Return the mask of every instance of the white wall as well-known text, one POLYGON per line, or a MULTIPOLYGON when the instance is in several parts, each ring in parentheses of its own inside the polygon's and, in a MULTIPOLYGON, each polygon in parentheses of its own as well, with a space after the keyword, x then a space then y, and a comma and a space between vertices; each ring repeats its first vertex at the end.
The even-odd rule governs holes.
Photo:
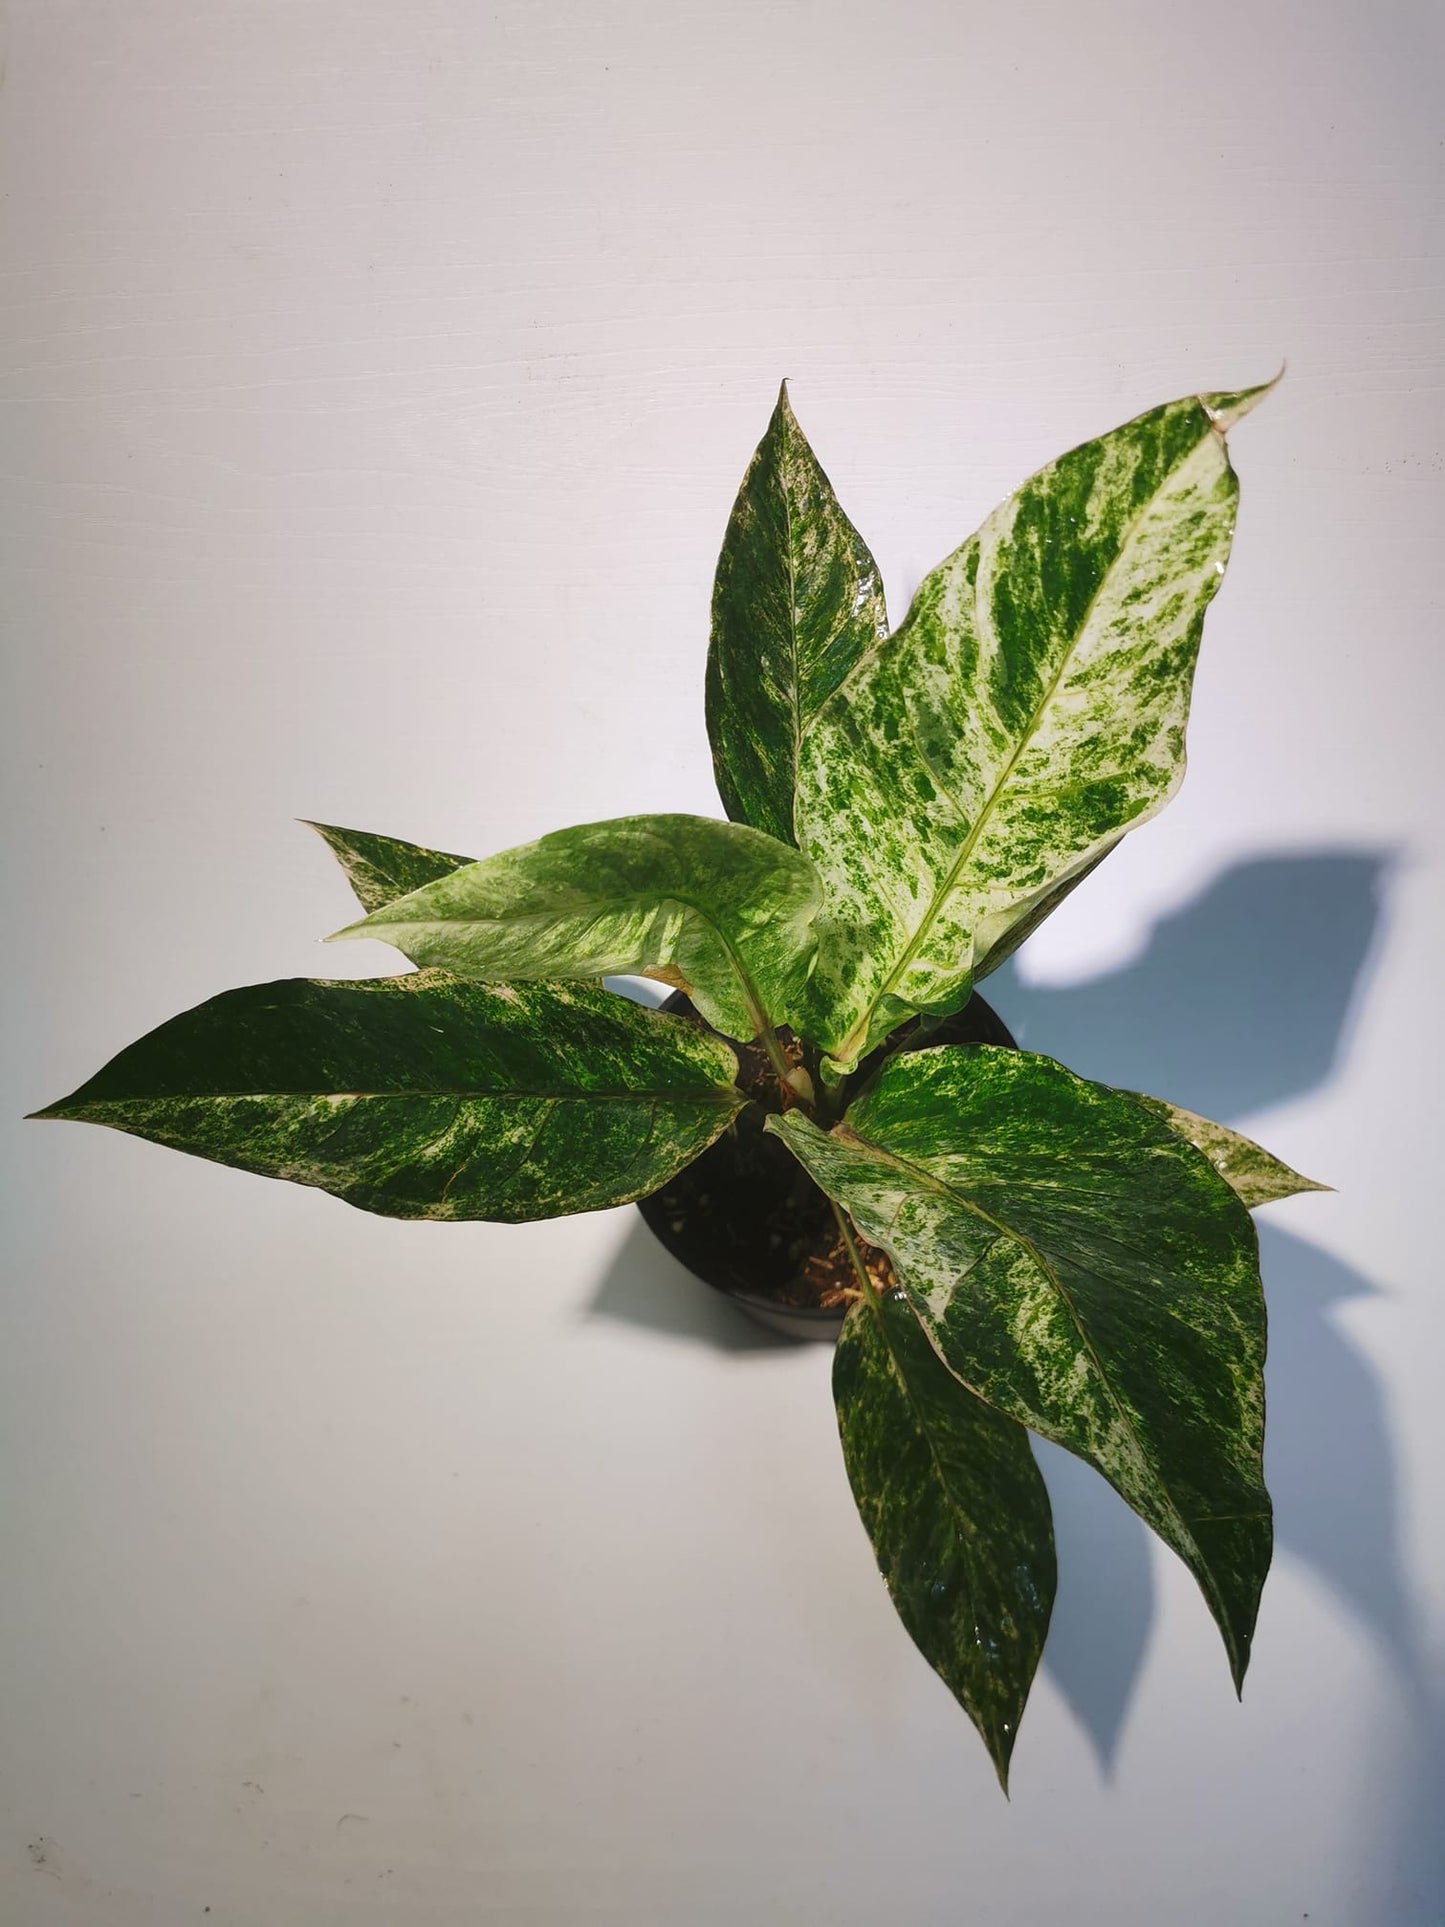
POLYGON ((1442 1550, 1440 1184, 1441 12, 1425 0, 1338 4, 585 0, 16 0, 3 91, 3 533, 10 676, 7 1149, 15 1245, 4 1296, 1 1916, 25 1927, 353 1927, 353 1923, 1075 1927, 1419 1927, 1445 1918, 1439 1842, 1442 1550), (710 571, 731 496, 781 377, 902 605, 916 578, 1040 460, 1166 396, 1264 379, 1287 357, 1287 381, 1233 439, 1244 495, 1235 564, 1208 626, 1185 794, 1062 911, 997 998, 1035 1048, 1241 1121, 1340 1193, 1272 1208, 1263 1235, 1273 1322, 1271 1461, 1281 1540, 1242 1708, 1194 1587, 1089 1473, 1051 1453, 1064 1571, 1055 1631, 1003 1804, 975 1735, 892 1620, 839 1468, 823 1350, 766 1346, 652 1248, 628 1211, 526 1228, 403 1226, 97 1130, 17 1123, 155 1022, 225 986, 288 974, 394 968, 391 951, 317 952, 350 900, 303 815, 485 853, 568 822, 649 809, 715 810, 700 705, 710 571))

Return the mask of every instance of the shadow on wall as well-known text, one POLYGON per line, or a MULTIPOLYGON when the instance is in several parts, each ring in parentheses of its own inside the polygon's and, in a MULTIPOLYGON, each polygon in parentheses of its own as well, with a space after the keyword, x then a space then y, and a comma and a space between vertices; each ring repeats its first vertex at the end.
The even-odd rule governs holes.
MULTIPOLYGON (((1024 1046, 1057 1057, 1081 1075, 1163 1096, 1226 1123, 1319 1089, 1331 1076, 1380 937, 1381 899, 1390 859, 1382 853, 1347 850, 1260 858, 1226 870, 1196 901, 1158 923, 1142 955, 1123 969, 1075 986, 1026 985, 1010 966, 988 982, 986 993, 1024 1046)), ((1275 1500, 1277 1546, 1309 1564, 1379 1641, 1399 1676, 1425 1702, 1418 1634, 1402 1572, 1395 1474, 1381 1383, 1332 1320, 1337 1305, 1378 1288, 1337 1260, 1264 1221, 1260 1253, 1270 1306, 1268 1480, 1275 1500)), ((1147 1532, 1097 1474, 1061 1449, 1040 1444, 1040 1457, 1054 1500, 1061 1587, 1043 1662, 1083 1726, 1106 1776, 1110 1774, 1156 1610, 1147 1532)), ((683 1272, 638 1223, 604 1278, 591 1310, 739 1351, 789 1346, 752 1326, 736 1308, 683 1272)))
POLYGON ((1334 1069, 1363 970, 1377 939, 1388 859, 1379 853, 1342 851, 1265 857, 1229 867, 1190 904, 1157 923, 1142 954, 1125 967, 1083 983, 1058 987, 1026 985, 1011 963, 983 986, 1025 1048, 1054 1056, 1080 1075, 1164 1097, 1225 1123, 1317 1090, 1334 1069))

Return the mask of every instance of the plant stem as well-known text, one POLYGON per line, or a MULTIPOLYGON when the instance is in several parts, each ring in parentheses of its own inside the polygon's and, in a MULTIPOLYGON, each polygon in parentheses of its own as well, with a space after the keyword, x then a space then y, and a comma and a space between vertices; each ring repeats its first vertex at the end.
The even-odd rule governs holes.
POLYGON ((826 1128, 836 1119, 837 1114, 833 1106, 832 1095, 822 1074, 822 1053, 818 1048, 804 1043, 803 1048, 804 1063, 808 1072, 813 1091, 813 1102, 810 1108, 810 1114, 819 1127, 826 1128))
POLYGON ((765 1051, 781 1085, 791 1091, 788 1080, 792 1067, 788 1062, 779 1044, 775 1028, 765 1025, 761 1033, 761 1038, 765 1051))
POLYGON ((829 1201, 861 1288, 865 1301, 877 1311, 879 1303, 877 1291, 859 1250, 850 1220, 840 1205, 834 1199, 829 1201))
POLYGON ((830 1080, 823 1070, 821 1051, 818 1055, 818 1066, 814 1074, 815 1088, 818 1094, 817 1121, 826 1126, 836 1122, 844 1113, 848 1101, 847 1092, 854 1073, 845 1073, 830 1080))

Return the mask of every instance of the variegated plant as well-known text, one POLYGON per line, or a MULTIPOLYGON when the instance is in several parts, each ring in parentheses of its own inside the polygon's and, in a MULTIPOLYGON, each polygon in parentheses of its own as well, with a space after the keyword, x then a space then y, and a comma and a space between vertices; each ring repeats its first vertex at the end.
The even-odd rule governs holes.
POLYGON ((322 825, 367 914, 338 935, 386 939, 421 969, 378 981, 287 981, 225 993, 146 1035, 44 1116, 96 1121, 397 1217, 518 1221, 617 1205, 657 1191, 753 1105, 830 1199, 857 1278, 833 1374, 845 1463, 877 1560, 907 1630, 977 1724, 1002 1780, 1045 1638, 1056 1580, 1049 1502, 1027 1439, 1031 1429, 1091 1462, 1194 1573, 1242 1681, 1272 1540, 1262 1473, 1264 1311, 1250 1206, 1314 1187, 1239 1135, 1158 1100, 1079 1079, 1047 1057, 985 1045, 929 1047, 929 1034, 1130 829, 1159 810, 1181 780, 1192 675, 1205 611, 1225 571, 1238 495, 1225 438, 1262 389, 1171 402, 1063 456, 1023 486, 923 582, 901 627, 889 633, 877 565, 841 509, 782 395, 734 506, 716 578, 706 714, 728 823, 677 814, 574 827, 481 862, 322 825), (630 973, 686 989, 700 1020, 640 1008, 602 985, 630 973), (734 1041, 759 1039, 774 1073, 762 1098, 739 1090, 734 1041))

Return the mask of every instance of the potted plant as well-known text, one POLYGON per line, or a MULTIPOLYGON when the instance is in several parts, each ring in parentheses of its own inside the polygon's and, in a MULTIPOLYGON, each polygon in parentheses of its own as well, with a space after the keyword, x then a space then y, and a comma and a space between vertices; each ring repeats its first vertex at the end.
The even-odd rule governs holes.
POLYGON ((1031 1429, 1093 1464, 1196 1576, 1241 1684, 1272 1543, 1262 1470, 1264 1310, 1250 1206, 1313 1186, 1243 1137, 1156 1099, 1081 1079, 1048 1057, 1019 1051, 973 990, 1178 782, 1201 623, 1226 567, 1238 493, 1225 436, 1265 390, 1187 396, 1072 451, 1032 477, 923 582, 901 627, 889 634, 879 573, 781 396, 734 505, 716 577, 706 691, 708 725, 727 821, 666 814, 583 825, 480 861, 319 824, 367 914, 337 935, 390 941, 420 969, 375 981, 282 981, 227 992, 158 1027, 41 1116, 96 1121, 395 1217, 523 1221, 652 1198, 648 1220, 705 1272, 751 1296, 841 1324, 833 1380, 847 1476, 904 1626, 976 1723, 1002 1782, 1048 1626, 1056 1574, 1049 1502, 1028 1441, 1031 1429), (674 1010, 643 1009, 601 981, 632 973, 675 987, 674 1010))

